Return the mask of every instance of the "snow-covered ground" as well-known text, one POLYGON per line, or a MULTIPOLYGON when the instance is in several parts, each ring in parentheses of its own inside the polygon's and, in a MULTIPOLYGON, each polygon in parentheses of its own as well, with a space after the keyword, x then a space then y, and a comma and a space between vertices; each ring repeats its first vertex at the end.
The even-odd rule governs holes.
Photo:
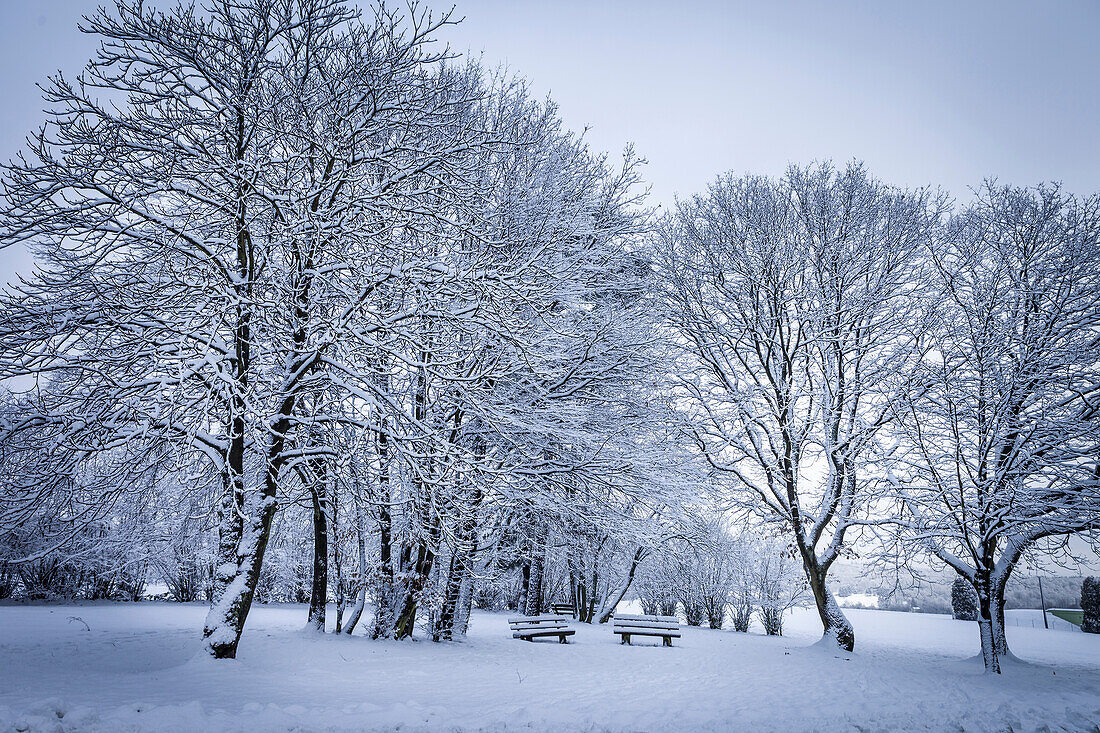
POLYGON ((841 654, 813 645, 820 634, 812 611, 795 610, 784 638, 687 628, 675 647, 620 646, 608 627, 581 626, 572 644, 513 642, 503 614, 475 613, 469 639, 463 643, 381 642, 303 632, 303 607, 258 607, 252 612, 237 661, 217 662, 196 653, 204 606, 144 603, 76 606, 0 606, 0 731, 436 731, 759 731, 770 730, 1099 731, 1100 727, 1100 637, 1073 631, 1012 626, 1007 631, 1015 653, 1028 663, 1010 664, 1000 679, 982 675, 975 625, 941 616, 849 609, 857 634, 857 654, 841 654))

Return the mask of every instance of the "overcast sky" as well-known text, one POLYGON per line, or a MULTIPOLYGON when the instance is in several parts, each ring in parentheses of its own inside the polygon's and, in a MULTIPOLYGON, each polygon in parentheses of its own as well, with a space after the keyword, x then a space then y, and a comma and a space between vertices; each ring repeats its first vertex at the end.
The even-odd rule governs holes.
MULTIPOLYGON (((617 153, 630 141, 649 162, 647 174, 656 204, 696 191, 723 170, 778 174, 792 161, 863 159, 875 175, 899 186, 941 185, 961 199, 987 175, 1021 185, 1056 179, 1078 194, 1100 191, 1100 2, 845 2, 836 0, 809 2, 542 2, 460 0, 455 15, 466 20, 442 36, 457 50, 470 50, 529 78, 536 94, 552 94, 570 127, 588 127, 592 147, 617 153)), ((76 22, 97 3, 86 0, 0 0, 0 157, 10 158, 42 116, 36 82, 58 68, 74 75, 95 48, 94 40, 77 32, 76 22)), ((0 251, 0 282, 30 265, 26 254, 0 251)))

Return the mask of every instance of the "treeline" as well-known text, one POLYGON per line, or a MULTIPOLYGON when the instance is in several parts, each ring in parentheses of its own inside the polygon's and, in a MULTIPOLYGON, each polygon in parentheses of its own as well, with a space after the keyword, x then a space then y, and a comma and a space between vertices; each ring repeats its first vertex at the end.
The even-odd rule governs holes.
MULTIPOLYGON (((1021 576, 1012 578, 1005 590, 1005 609, 1041 609, 1043 598, 1047 608, 1080 608, 1083 576, 1044 576, 1041 599, 1037 577, 1021 576)), ((880 597, 880 608, 895 611, 910 611, 926 613, 950 614, 952 610, 950 586, 931 587, 916 593, 901 591, 880 597)))

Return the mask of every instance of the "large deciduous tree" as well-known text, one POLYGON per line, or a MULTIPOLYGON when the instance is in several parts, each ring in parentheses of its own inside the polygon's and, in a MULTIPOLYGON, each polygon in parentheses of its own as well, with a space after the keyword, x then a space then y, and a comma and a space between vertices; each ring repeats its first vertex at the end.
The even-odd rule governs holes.
POLYGON ((985 669, 999 673, 1001 660, 1009 653, 1004 627, 1004 592, 1010 576, 1020 559, 1043 539, 1095 531, 1100 523, 1100 288, 1100 198, 1077 199, 1052 186, 1025 189, 987 184, 932 244, 929 255, 934 266, 938 319, 927 336, 929 349, 916 376, 922 387, 911 402, 899 406, 909 457, 897 476, 908 540, 941 560, 972 584, 978 597, 978 618, 985 669))
POLYGON ((892 406, 907 395, 909 373, 919 358, 921 252, 936 225, 942 201, 931 192, 896 190, 875 181, 857 164, 840 171, 823 165, 807 168, 792 167, 782 179, 723 176, 704 193, 679 203, 656 237, 668 327, 684 348, 677 375, 685 403, 691 411, 691 436, 736 505, 792 532, 827 637, 851 651, 855 632, 827 588, 828 569, 842 556, 852 529, 868 519, 867 508, 882 486, 880 433, 893 418, 892 406))

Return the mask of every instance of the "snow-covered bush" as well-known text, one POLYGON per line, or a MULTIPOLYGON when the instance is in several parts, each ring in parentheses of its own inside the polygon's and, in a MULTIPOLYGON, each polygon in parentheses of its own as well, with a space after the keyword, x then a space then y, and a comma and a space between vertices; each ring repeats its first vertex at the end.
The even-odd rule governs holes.
POLYGON ((685 619, 685 623, 690 626, 702 626, 705 619, 705 611, 703 605, 691 594, 685 594, 680 603, 685 619))
POLYGON ((746 529, 734 533, 720 522, 711 520, 690 525, 692 541, 675 541, 650 558, 639 573, 636 593, 645 613, 670 615, 679 607, 688 625, 722 628, 727 620, 736 631, 747 632, 756 613, 768 634, 781 634, 783 615, 805 598, 806 581, 786 536, 760 537, 757 531, 746 529))
POLYGON ((82 584, 89 588, 88 598, 97 598, 97 590, 93 577, 92 582, 84 583, 78 568, 64 561, 55 554, 29 562, 20 564, 17 568, 24 597, 31 600, 64 599, 76 598, 79 594, 82 584))
POLYGON ((191 557, 178 557, 172 565, 163 564, 158 566, 159 576, 168 589, 168 594, 171 599, 182 603, 195 601, 204 595, 204 590, 208 583, 208 566, 204 566, 191 557))
POLYGON ((718 519, 693 517, 685 523, 684 532, 691 540, 680 539, 670 543, 652 556, 642 569, 636 587, 636 593, 646 613, 672 615, 677 605, 681 608, 687 625, 700 626, 705 623, 712 629, 722 628, 740 574, 742 545, 718 519))
POLYGON ((1100 578, 1094 577, 1086 577, 1082 583, 1081 590, 1081 607, 1083 612, 1082 631, 1088 633, 1100 633, 1100 578))
POLYGON ((785 537, 777 537, 758 542, 753 570, 757 594, 758 614, 767 635, 782 635, 784 614, 802 600, 806 591, 806 582, 801 566, 795 558, 795 553, 785 537))
POLYGON ((9 564, 0 559, 0 600, 11 598, 15 591, 17 580, 16 574, 9 564))
POLYGON ((761 623, 767 635, 782 635, 783 625, 783 613, 779 608, 762 606, 760 609, 760 617, 761 623))
POLYGON ((973 586, 961 576, 957 576, 952 584, 951 595, 951 601, 953 617, 958 620, 975 621, 977 617, 977 597, 973 586))
POLYGON ((676 614, 677 601, 674 595, 666 589, 649 583, 640 583, 637 589, 637 597, 641 606, 644 614, 672 616, 676 614))
POLYGON ((746 583, 745 589, 739 588, 735 593, 730 609, 730 619, 734 630, 741 632, 748 632, 751 624, 753 609, 753 598, 746 583))
POLYGON ((501 557, 491 557, 488 564, 474 569, 471 580, 471 604, 473 608, 495 611, 518 611, 522 590, 522 581, 520 569, 513 563, 506 562, 501 557))
POLYGON ((74 531, 59 523, 42 521, 27 525, 0 537, 4 547, 0 552, 10 560, 31 557, 35 559, 7 565, 11 595, 33 600, 78 599, 139 601, 143 596, 148 574, 148 563, 144 560, 141 539, 131 536, 125 523, 117 517, 109 517, 95 524, 79 527, 74 531))

